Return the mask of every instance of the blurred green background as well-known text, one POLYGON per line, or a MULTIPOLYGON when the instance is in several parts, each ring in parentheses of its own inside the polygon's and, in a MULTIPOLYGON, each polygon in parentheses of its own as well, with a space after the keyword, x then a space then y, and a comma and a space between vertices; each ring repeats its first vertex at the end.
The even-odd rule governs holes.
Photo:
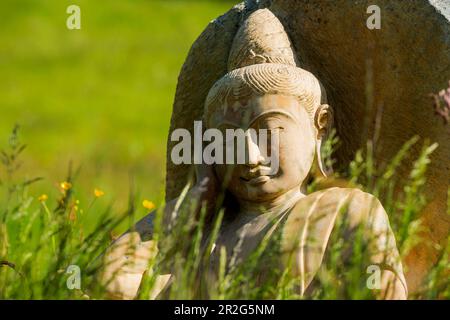
POLYGON ((57 197, 58 183, 64 180, 69 162, 73 161, 74 167, 82 166, 75 184, 77 198, 88 201, 94 188, 101 188, 106 194, 103 201, 112 202, 119 209, 126 207, 131 175, 139 193, 139 199, 149 199, 159 204, 163 198, 165 167, 166 139, 178 74, 191 45, 210 21, 230 9, 237 1, 80 0, 75 1, 47 0, 0 0, 0 150, 6 147, 9 134, 16 123, 20 125, 22 141, 28 145, 23 157, 22 176, 29 177, 41 176, 46 179, 32 187, 32 192, 37 196, 42 192, 57 197), (66 26, 66 9, 71 3, 81 7, 81 30, 68 30, 66 26))

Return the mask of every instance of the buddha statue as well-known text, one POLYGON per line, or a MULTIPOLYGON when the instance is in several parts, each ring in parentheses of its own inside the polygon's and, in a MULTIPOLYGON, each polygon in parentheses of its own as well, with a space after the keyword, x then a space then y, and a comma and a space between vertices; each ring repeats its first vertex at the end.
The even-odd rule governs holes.
MULTIPOLYGON (((381 299, 407 299, 407 289, 394 236, 389 224, 388 216, 379 201, 373 196, 358 189, 337 187, 327 188, 308 194, 307 188, 311 178, 328 177, 332 168, 326 168, 321 153, 322 146, 332 128, 333 110, 327 103, 325 89, 313 74, 301 68, 288 36, 279 20, 267 9, 261 9, 251 14, 239 29, 230 53, 228 65, 229 72, 216 82, 209 92, 204 105, 203 120, 205 128, 215 128, 221 131, 229 129, 266 129, 277 134, 277 149, 269 151, 278 155, 278 170, 274 173, 267 164, 267 152, 263 152, 251 136, 247 136, 245 164, 196 165, 196 182, 184 198, 199 199, 198 203, 206 203, 211 215, 218 210, 214 207, 222 187, 227 195, 222 205, 227 210, 212 251, 209 263, 212 275, 217 268, 221 249, 225 247, 228 260, 235 264, 242 263, 258 246, 264 238, 276 231, 280 234, 280 252, 278 268, 289 268, 291 274, 299 279, 296 289, 299 295, 307 297, 316 277, 326 258, 330 240, 338 222, 345 220, 345 241, 352 241, 352 235, 359 229, 368 243, 368 265, 361 266, 361 276, 367 276, 366 271, 369 266, 377 266, 380 271, 380 288, 374 289, 374 296, 381 299)), ((143 274, 146 270, 146 260, 158 253, 152 238, 154 214, 139 221, 133 231, 125 234, 106 252, 105 259, 112 262, 105 273, 109 277, 115 275, 113 280, 108 282, 107 289, 113 297, 131 299, 135 297, 143 274), (127 252, 117 244, 134 243, 137 247, 137 255, 127 256, 127 252), (121 267, 121 262, 131 260, 133 264, 121 267)), ((170 219, 177 207, 177 198, 165 205, 166 223, 170 223, 170 219)), ((158 279, 158 284, 162 289, 169 281, 170 275, 161 275, 158 279)))

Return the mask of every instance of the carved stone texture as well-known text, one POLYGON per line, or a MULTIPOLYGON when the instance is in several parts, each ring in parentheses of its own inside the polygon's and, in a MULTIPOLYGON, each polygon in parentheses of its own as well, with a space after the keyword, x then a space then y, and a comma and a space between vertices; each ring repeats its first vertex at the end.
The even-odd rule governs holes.
MULTIPOLYGON (((415 134, 439 143, 439 147, 432 156, 432 161, 428 173, 426 191, 430 203, 423 212, 424 221, 429 230, 425 237, 441 244, 448 236, 450 229, 450 218, 446 213, 447 194, 450 178, 450 136, 448 128, 434 112, 430 94, 446 88, 450 75, 450 0, 412 0, 408 1, 368 0, 357 1, 349 0, 332 1, 326 0, 275 0, 270 1, 246 1, 210 23, 194 44, 180 73, 169 134, 168 151, 175 145, 170 140, 170 133, 177 128, 192 130, 193 121, 202 118, 203 105, 209 89, 219 79, 226 74, 229 55, 235 34, 248 15, 257 9, 268 7, 279 18, 292 42, 302 66, 320 79, 327 90, 329 103, 334 107, 336 127, 343 144, 337 153, 338 167, 345 167, 358 149, 363 147, 368 138, 378 137, 375 142, 376 161, 383 163, 392 158, 402 145, 415 134), (378 5, 381 9, 381 30, 370 30, 366 27, 367 9, 371 5, 378 5), (376 126, 378 114, 382 120, 376 126)), ((415 292, 437 255, 429 246, 423 245, 416 248, 406 260, 407 280, 410 292, 415 292)), ((171 200, 179 195, 187 180, 189 166, 173 166, 168 152, 166 187, 166 199, 171 200)), ((411 168, 406 163, 398 173, 406 177, 411 168)), ((418 156, 421 146, 417 144, 410 159, 418 156)))

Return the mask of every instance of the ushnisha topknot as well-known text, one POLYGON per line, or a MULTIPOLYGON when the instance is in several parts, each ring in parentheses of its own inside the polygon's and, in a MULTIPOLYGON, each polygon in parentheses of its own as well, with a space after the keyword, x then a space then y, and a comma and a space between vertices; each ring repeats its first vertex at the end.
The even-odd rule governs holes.
POLYGON ((254 64, 271 63, 289 65, 295 67, 300 65, 291 42, 283 26, 277 17, 268 9, 260 9, 251 14, 243 23, 234 38, 228 61, 228 71, 230 71, 254 64))
POLYGON ((269 9, 260 9, 251 14, 237 32, 230 52, 228 64, 228 73, 215 83, 210 90, 205 102, 204 118, 207 125, 211 124, 209 119, 224 113, 230 105, 233 106, 237 100, 242 100, 253 95, 279 94, 297 97, 313 119, 316 110, 322 103, 326 103, 326 96, 325 91, 317 78, 311 73, 299 67, 299 63, 291 42, 280 21, 269 9))

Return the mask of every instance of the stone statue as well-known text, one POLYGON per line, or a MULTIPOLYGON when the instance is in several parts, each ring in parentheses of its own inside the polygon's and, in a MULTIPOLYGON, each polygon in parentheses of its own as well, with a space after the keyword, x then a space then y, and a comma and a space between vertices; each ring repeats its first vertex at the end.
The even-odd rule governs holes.
MULTIPOLYGON (((229 259, 237 244, 241 247, 233 258, 235 263, 241 263, 252 253, 263 239, 277 230, 281 235, 280 268, 286 268, 289 258, 294 256, 290 272, 300 278, 297 289, 299 294, 306 297, 316 275, 325 259, 329 240, 336 224, 344 219, 347 223, 344 237, 349 242, 356 229, 362 228, 364 237, 368 241, 369 265, 363 266, 362 273, 370 265, 378 266, 381 271, 381 288, 374 293, 378 298, 395 299, 407 299, 407 288, 393 233, 390 228, 387 214, 378 200, 373 196, 356 189, 334 187, 307 194, 307 186, 312 176, 326 177, 331 169, 324 166, 321 154, 321 147, 332 126, 333 112, 327 101, 325 89, 313 74, 301 68, 288 36, 279 20, 269 9, 261 9, 252 13, 241 26, 234 39, 228 61, 228 72, 210 88, 203 110, 203 120, 205 127, 218 129, 231 128, 246 130, 250 128, 263 128, 276 131, 279 135, 278 150, 270 150, 278 153, 279 169, 275 174, 270 173, 264 158, 265 154, 250 139, 246 145, 247 158, 244 164, 197 165, 197 184, 189 190, 187 198, 197 199, 208 204, 208 210, 212 212, 221 186, 225 186, 227 192, 237 205, 232 207, 225 201, 223 205, 231 216, 223 222, 211 256, 210 267, 213 272, 217 267, 220 248, 225 247, 229 259)), ((138 247, 135 256, 127 256, 126 250, 112 247, 105 256, 107 261, 114 261, 106 272, 106 276, 117 275, 106 287, 113 297, 124 298, 135 298, 148 258, 157 254, 157 249, 151 239, 152 231, 152 214, 137 223, 134 233, 130 232, 119 238, 118 243, 135 243, 138 247), (120 263, 127 260, 134 262, 125 268, 120 268, 120 263)), ((176 207, 176 199, 167 203, 165 209, 166 217, 170 217, 176 207)), ((167 284, 170 274, 157 279, 162 288, 167 284)))
MULTIPOLYGON (((450 217, 447 213, 448 193, 450 178, 450 135, 449 126, 434 111, 430 95, 446 88, 450 73, 450 9, 449 0, 416 0, 402 1, 380 0, 301 1, 293 0, 245 0, 210 22, 191 47, 179 76, 173 107, 170 133, 177 128, 191 129, 193 120, 201 119, 203 111, 199 106, 203 105, 210 88, 228 71, 229 54, 238 30, 250 14, 260 9, 268 8, 282 23, 304 68, 311 72, 320 79, 327 90, 327 97, 334 110, 334 126, 342 144, 336 151, 336 168, 346 168, 355 157, 356 150, 365 149, 368 139, 373 140, 375 164, 389 163, 404 144, 415 135, 438 143, 439 147, 432 153, 424 188, 427 204, 420 212, 421 228, 421 241, 402 259, 409 293, 415 295, 429 289, 425 282, 440 256, 439 246, 445 248, 450 232, 450 217), (366 23, 371 14, 367 14, 368 6, 377 5, 381 8, 381 30, 369 30, 366 23)), ((190 166, 173 164, 168 153, 166 184, 166 202, 179 195, 186 183, 190 166)), ((397 169, 396 176, 406 179, 412 170, 412 163, 420 155, 422 143, 417 143, 411 149, 410 157, 397 169)), ((174 143, 169 138, 167 150, 172 150, 174 143)), ((395 191, 401 194, 403 185, 399 184, 395 191)))

